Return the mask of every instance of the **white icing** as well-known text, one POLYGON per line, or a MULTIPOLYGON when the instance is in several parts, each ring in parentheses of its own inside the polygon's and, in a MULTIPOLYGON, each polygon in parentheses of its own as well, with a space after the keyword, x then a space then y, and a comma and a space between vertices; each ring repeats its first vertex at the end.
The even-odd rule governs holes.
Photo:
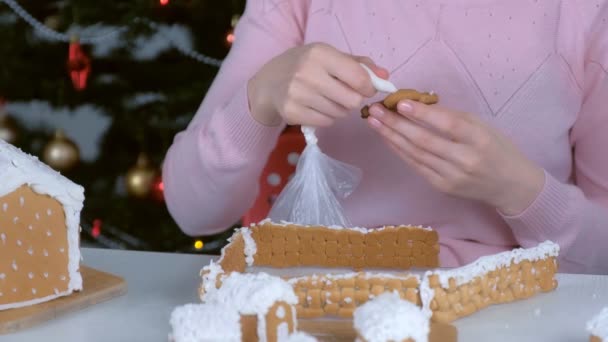
POLYGON ((285 281, 278 277, 274 277, 265 273, 251 274, 244 274, 235 272, 224 278, 220 288, 210 292, 205 295, 205 302, 220 305, 232 307, 236 309, 240 314, 247 315, 258 315, 258 325, 257 329, 258 335, 260 341, 266 341, 266 316, 269 310, 276 302, 281 301, 293 305, 298 304, 298 299, 292 287, 285 281))
POLYGON ((29 255, 33 255, 33 250, 31 246, 30 246, 27 251, 27 252, 29 255))
POLYGON ((317 342, 318 340, 312 336, 303 332, 295 332, 285 339, 284 340, 280 340, 277 342, 317 342))
POLYGON ((347 296, 344 300, 345 304, 346 302, 347 304, 352 302, 352 298, 348 297, 347 296))
POLYGON ((61 248, 59 249, 60 253, 64 253, 65 249, 63 248, 61 248))
POLYGON ((281 322, 277 327, 277 341, 284 341, 288 338, 290 334, 289 331, 289 327, 287 323, 285 322, 281 322))
POLYGON ((175 342, 223 341, 230 342, 241 342, 242 336, 239 313, 231 307, 202 304, 187 304, 178 307, 173 310, 170 317, 171 335, 175 342))
POLYGON ((6 212, 8 209, 8 205, 7 203, 3 203, 3 206, 2 207, 4 212, 6 212))
POLYGON ((40 218, 40 216, 38 212, 36 212, 35 215, 36 220, 39 220, 40 218))
MULTIPOLYGON (((331 225, 322 227, 334 230, 343 230, 356 231, 365 234, 376 231, 380 231, 389 228, 385 226, 374 228, 352 227, 344 227, 335 225, 331 225)), ((267 218, 256 224, 252 224, 251 227, 260 226, 267 224, 271 224, 277 226, 291 226, 303 228, 318 227, 320 226, 304 225, 290 222, 286 221, 274 222, 271 219, 267 218)), ((415 228, 424 230, 429 231, 434 231, 431 227, 419 225, 413 225, 404 224, 400 225, 394 226, 396 228, 415 228)))
POLYGON ((80 258, 79 238, 78 229, 80 218, 80 213, 82 209, 84 200, 84 188, 74 183, 40 161, 36 157, 26 154, 16 147, 0 140, 0 193, 0 197, 10 194, 25 183, 36 193, 53 197, 63 206, 68 234, 68 267, 69 277, 68 292, 82 289, 82 278, 79 272, 80 258))
POLYGON ((0 238, 2 241, 4 245, 6 242, 6 236, 3 232, 1 235, 0 233, 0 238))
POLYGON ((48 256, 48 251, 45 249, 43 249, 43 254, 45 257, 48 256))
MULTIPOLYGON (((60 292, 56 289, 54 289, 55 294, 31 300, 20 302, 5 304, 0 305, 0 311, 4 310, 17 308, 29 306, 37 304, 55 299, 64 296, 70 295, 73 292, 69 290, 68 291, 60 292)), ((11 290, 16 293, 18 289, 14 288, 11 290)))
POLYGON ((28 278, 31 279, 33 279, 34 275, 32 272, 29 272, 28 274, 28 278))
POLYGON ((598 314, 589 321, 586 326, 588 332, 604 341, 608 340, 608 307, 606 307, 598 314))
POLYGON ((251 234, 251 230, 247 228, 242 228, 238 230, 242 236, 244 240, 245 247, 244 248, 244 252, 246 257, 245 260, 248 266, 252 266, 254 262, 254 257, 257 251, 257 246, 251 234))
POLYGON ((44 272, 43 274, 44 278, 48 278, 48 272, 44 272))
POLYGON ((22 244, 21 240, 17 240, 16 242, 18 246, 21 246, 22 244))
POLYGON ((51 216, 52 214, 52 210, 51 209, 47 209, 46 214, 47 212, 47 216, 51 216))
POLYGON ((33 288, 30 290, 33 292, 31 293, 35 295, 37 291, 35 290, 37 289, 33 288))
POLYGON ((28 225, 28 229, 31 230, 33 230, 33 226, 32 225, 28 225))
POLYGON ((6 275, 4 273, 0 273, 0 280, 2 280, 6 278, 6 275))
POLYGON ((19 217, 14 217, 13 219, 13 223, 16 224, 18 223, 19 219, 19 217))
POLYGON ((24 199, 21 195, 19 199, 20 205, 22 208, 24 205, 24 199))
POLYGON ((555 243, 550 241, 546 241, 533 248, 524 249, 519 248, 493 255, 485 256, 481 257, 472 263, 462 267, 446 270, 437 270, 427 272, 425 279, 432 275, 437 275, 443 288, 449 287, 449 279, 454 278, 457 286, 470 282, 475 278, 494 270, 503 267, 507 267, 514 263, 519 263, 525 260, 531 261, 535 261, 549 257, 557 257, 559 253, 559 246, 555 243))
POLYGON ((12 269, 15 271, 19 270, 18 269, 18 266, 15 260, 14 259, 11 265, 12 269))
POLYGON ((283 306, 279 306, 276 311, 276 317, 280 319, 286 318, 285 317, 285 310, 283 306))
POLYGON ((539 317, 541 314, 541 310, 540 308, 536 308, 534 311, 534 315, 537 317, 539 317))
POLYGON ((52 234, 50 230, 48 230, 46 234, 46 235, 50 237, 52 234))
POLYGON ((389 293, 384 293, 369 301, 356 309, 353 316, 353 320, 354 326, 360 336, 368 342, 404 341, 411 338, 414 342, 427 342, 430 329, 430 315, 414 304, 400 298, 396 292, 389 293))

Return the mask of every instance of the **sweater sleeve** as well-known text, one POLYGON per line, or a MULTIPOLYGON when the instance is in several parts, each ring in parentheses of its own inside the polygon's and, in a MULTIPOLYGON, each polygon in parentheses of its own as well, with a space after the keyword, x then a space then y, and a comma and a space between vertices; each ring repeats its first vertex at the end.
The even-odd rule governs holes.
POLYGON ((235 40, 231 49, 201 105, 187 129, 177 134, 165 158, 163 165, 163 178, 166 201, 170 213, 183 232, 189 235, 209 235, 226 229, 236 222, 252 204, 258 192, 258 179, 283 127, 267 127, 254 120, 249 109, 247 93, 247 81, 269 60, 288 49, 302 43, 308 4, 305 0, 289 1, 250 0, 240 21, 235 30, 235 40))
POLYGON ((589 15, 586 22, 594 23, 584 35, 586 43, 585 51, 579 50, 579 55, 583 56, 581 86, 584 98, 578 117, 570 133, 570 138, 573 147, 574 165, 573 184, 567 184, 559 181, 546 171, 545 184, 543 189, 532 205, 517 217, 503 217, 512 229, 518 241, 524 246, 530 246, 544 240, 552 240, 560 245, 560 271, 564 272, 575 271, 589 273, 608 273, 608 248, 604 245, 608 239, 608 155, 606 151, 608 144, 608 108, 605 103, 608 92, 608 24, 608 6, 595 6, 596 2, 588 2, 591 8, 588 13, 595 12, 593 16, 589 15))

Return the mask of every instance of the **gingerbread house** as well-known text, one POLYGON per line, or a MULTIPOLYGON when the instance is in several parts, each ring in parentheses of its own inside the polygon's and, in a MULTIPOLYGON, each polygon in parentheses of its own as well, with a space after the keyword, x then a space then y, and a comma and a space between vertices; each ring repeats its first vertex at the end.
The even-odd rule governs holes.
POLYGON ((518 249, 484 257, 466 266, 448 270, 437 269, 439 249, 437 233, 433 229, 417 226, 393 226, 376 229, 304 226, 287 223, 279 224, 266 220, 258 224, 236 230, 217 262, 212 262, 201 270, 202 281, 200 291, 202 299, 207 292, 223 287, 224 280, 229 274, 249 272, 261 266, 276 270, 287 269, 298 269, 314 266, 324 267, 325 272, 299 276, 283 276, 288 283, 292 285, 298 298, 296 306, 298 318, 310 318, 327 316, 352 317, 355 309, 384 292, 397 292, 401 298, 432 312, 432 321, 448 323, 460 317, 469 315, 490 305, 520 300, 556 288, 557 257, 560 246, 548 241, 528 249, 518 249), (339 267, 355 269, 337 274, 331 271, 339 267), (416 268, 432 269, 425 272, 416 272, 416 268))
POLYGON ((296 330, 296 315, 295 306, 298 301, 293 289, 289 284, 280 278, 263 273, 250 274, 234 272, 223 279, 222 286, 206 293, 203 299, 205 303, 234 308, 240 316, 241 330, 245 341, 252 341, 271 342, 282 341, 296 330))
POLYGON ((590 342, 604 342, 608 341, 608 307, 607 307, 594 317, 587 323, 587 330, 590 335, 590 342))
POLYGON ((426 342, 429 340, 431 312, 426 311, 419 307, 407 301, 401 299, 397 292, 387 292, 367 302, 355 310, 353 322, 357 335, 357 342, 384 342, 388 341, 403 342, 426 342))
POLYGON ((54 299, 82 289, 82 280, 79 270, 80 259, 79 240, 79 230, 80 214, 84 199, 84 190, 32 156, 1 140, 0 142, 0 310, 22 307, 54 299))

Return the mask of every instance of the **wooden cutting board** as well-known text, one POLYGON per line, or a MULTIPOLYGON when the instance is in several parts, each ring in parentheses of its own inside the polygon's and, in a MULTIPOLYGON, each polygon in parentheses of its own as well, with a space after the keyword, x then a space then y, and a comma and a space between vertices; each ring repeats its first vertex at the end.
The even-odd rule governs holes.
MULTIPOLYGON (((323 319, 300 319, 298 322, 298 329, 314 336, 321 341, 328 342, 350 342, 354 341, 356 337, 356 333, 354 329, 352 320, 340 319, 331 320, 323 319)), ((429 342, 457 342, 457 329, 452 325, 446 324, 432 323, 429 336, 429 342)))
POLYGON ((5 334, 19 331, 53 319, 62 315, 82 309, 96 304, 122 295, 127 292, 127 284, 123 278, 91 268, 82 265, 80 269, 83 280, 83 291, 75 293, 69 296, 63 297, 47 302, 21 308, 0 311, 0 334, 5 334))

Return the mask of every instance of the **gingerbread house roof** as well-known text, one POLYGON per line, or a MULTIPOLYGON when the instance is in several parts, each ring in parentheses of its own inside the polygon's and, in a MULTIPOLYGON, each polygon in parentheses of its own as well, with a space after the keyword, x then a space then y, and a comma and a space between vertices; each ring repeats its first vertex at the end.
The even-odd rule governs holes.
POLYGON ((240 315, 232 306, 204 304, 187 304, 175 308, 171 314, 170 320, 171 332, 168 339, 174 342, 220 341, 235 342, 242 342, 242 333, 240 319, 240 315))
POLYGON ((430 314, 411 302, 401 299, 397 293, 393 292, 387 292, 367 302, 355 310, 353 318, 354 326, 358 333, 366 342, 402 341, 411 340, 415 342, 427 342, 430 329, 430 314))
POLYGON ((587 331, 593 336, 594 336, 602 341, 608 341, 608 307, 606 307, 597 315, 590 320, 587 324, 587 331))
POLYGON ((266 273, 240 273, 234 272, 223 279, 221 287, 206 294, 204 298, 206 303, 210 303, 228 305, 236 309, 239 313, 244 315, 265 314, 276 302, 281 301, 293 305, 298 304, 298 299, 291 285, 279 277, 272 276, 266 273))
MULTIPOLYGON (((78 272, 80 257, 80 253, 78 237, 80 218, 80 213, 82 209, 84 200, 84 188, 74 183, 36 158, 24 152, 18 148, 0 139, 0 193, 0 197, 7 195, 24 185, 28 186, 36 193, 49 196, 57 200, 63 207, 66 220, 66 226, 69 232, 68 250, 70 254, 68 269, 70 274, 69 289, 82 289, 82 278, 78 272)), ((0 203, 0 214, 8 209, 6 203, 0 203)), ((25 205, 22 198, 21 205, 25 205)))

